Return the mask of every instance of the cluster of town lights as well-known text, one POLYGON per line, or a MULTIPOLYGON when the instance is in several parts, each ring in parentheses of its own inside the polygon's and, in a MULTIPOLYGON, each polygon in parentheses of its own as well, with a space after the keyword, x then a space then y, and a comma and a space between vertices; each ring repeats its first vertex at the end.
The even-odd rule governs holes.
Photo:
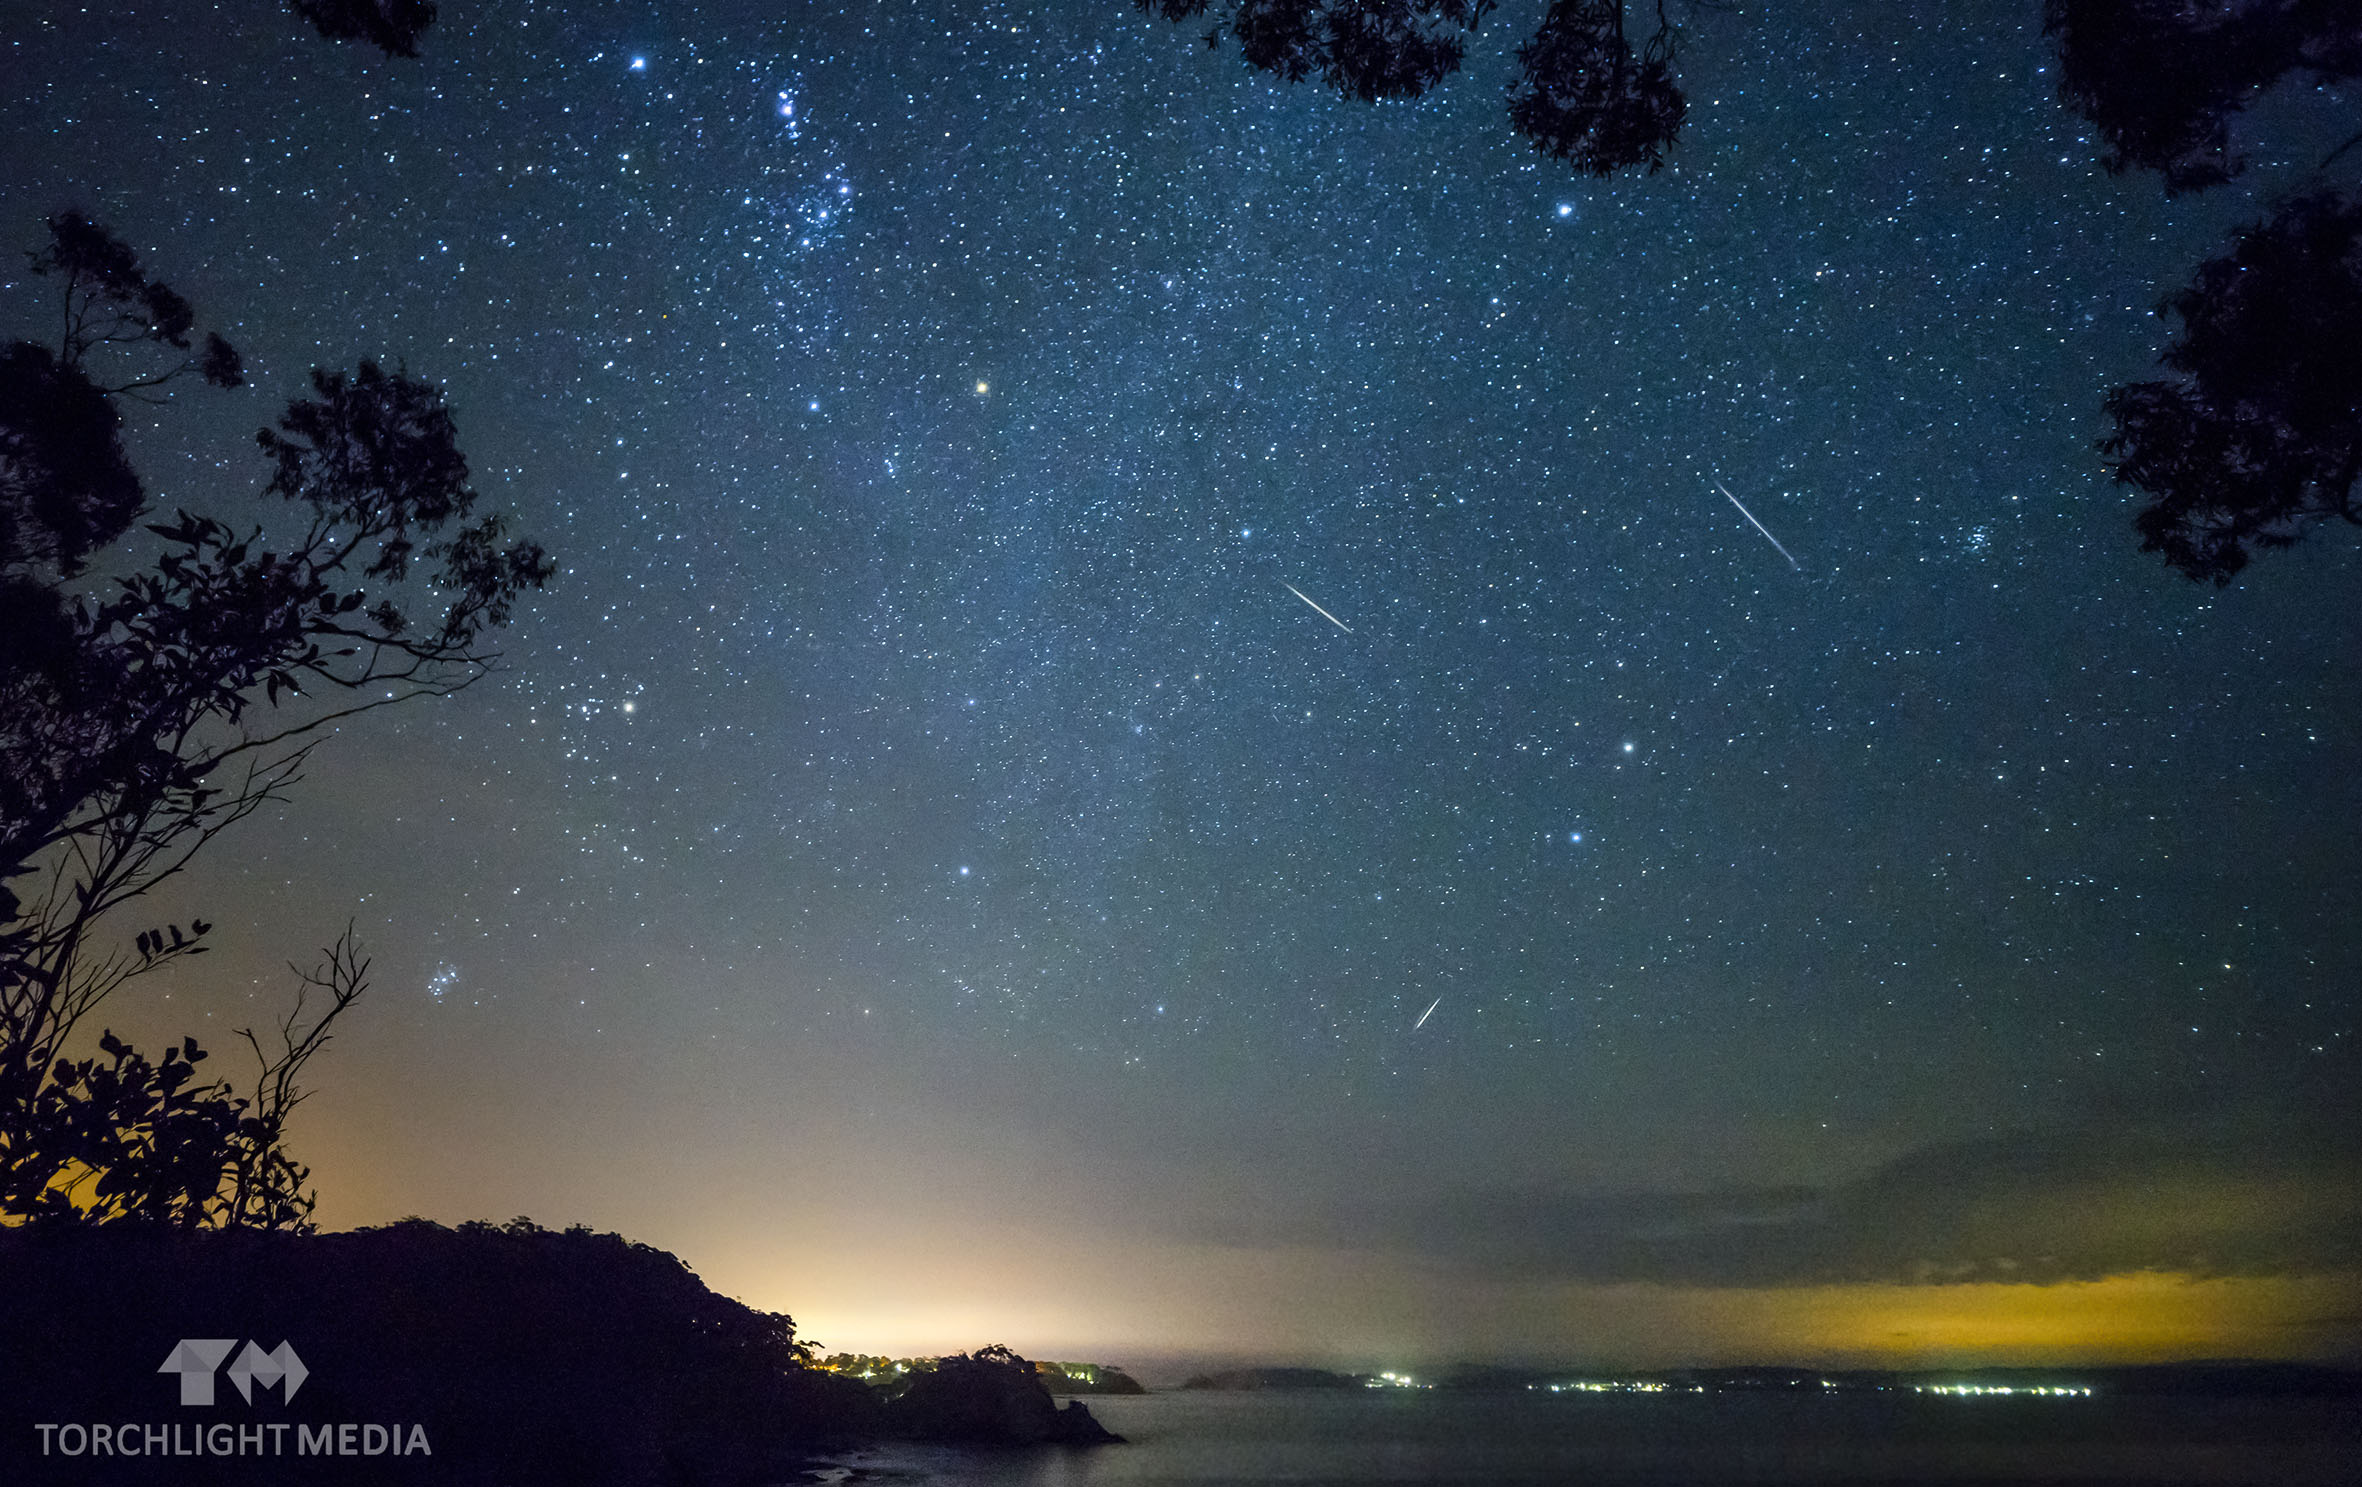
MULTIPOLYGON (((1551 1393, 1640 1394, 1729 1392, 1735 1386, 1728 1383, 1675 1383, 1645 1379, 1589 1380, 1527 1385, 1529 1390, 1546 1390, 1551 1393)), ((2080 1385, 1918 1384, 1909 1386, 1914 1393, 1961 1397, 2002 1396, 2080 1398, 2093 1396, 2093 1387, 2080 1385)), ((1900 1385, 1819 1379, 1820 1391, 1885 1390, 1900 1385)), ((1810 1388, 1802 1384, 1782 1387, 1810 1388)), ((1399 1382, 1409 1384, 1407 1376, 1399 1382)))
POLYGON ((1368 1388, 1425 1388, 1433 1386, 1418 1383, 1411 1375, 1388 1371, 1364 1380, 1368 1388))

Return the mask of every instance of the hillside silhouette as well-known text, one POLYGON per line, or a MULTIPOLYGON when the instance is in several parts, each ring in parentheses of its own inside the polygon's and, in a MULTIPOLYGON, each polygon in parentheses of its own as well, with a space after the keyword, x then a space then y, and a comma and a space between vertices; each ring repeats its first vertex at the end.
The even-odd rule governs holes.
POLYGON ((380 1424, 405 1442, 418 1425, 430 1452, 316 1459, 297 1456, 293 1430, 282 1432, 283 1454, 150 1460, 40 1454, 41 1440, 30 1427, 0 1447, 0 1479, 13 1483, 155 1481, 161 1468, 179 1482, 664 1483, 716 1487, 782 1480, 811 1452, 874 1437, 879 1405, 864 1386, 811 1369, 792 1320, 713 1293, 674 1255, 606 1233, 473 1223, 454 1229, 414 1219, 381 1228, 326 1235, 243 1231, 177 1233, 146 1225, 34 1225, 0 1231, 0 1389, 27 1422, 205 1426, 380 1424), (307 1374, 292 1391, 257 1373, 249 1401, 234 1386, 235 1359, 215 1374, 210 1407, 180 1404, 179 1380, 158 1370, 183 1339, 251 1339, 256 1349, 293 1348, 307 1374))

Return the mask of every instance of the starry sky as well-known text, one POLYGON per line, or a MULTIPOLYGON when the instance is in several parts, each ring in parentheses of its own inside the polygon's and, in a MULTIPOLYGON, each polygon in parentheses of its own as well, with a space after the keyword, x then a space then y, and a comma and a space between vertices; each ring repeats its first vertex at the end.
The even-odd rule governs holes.
MULTIPOLYGON (((2351 886, 2362 851, 2362 550, 2338 531, 2205 590, 2140 554, 2095 449, 2106 387, 2147 373, 2169 330, 2154 302, 2338 139, 2339 98, 2275 98, 2255 120, 2250 176, 2199 199, 2102 172, 2089 131, 2060 107, 2033 0, 1697 9, 1680 67, 1691 116, 1665 172, 1598 182, 1531 154, 1500 112, 1510 55, 1543 7, 1504 3, 1435 95, 1375 108, 1273 80, 1116 0, 548 4, 449 0, 416 61, 323 42, 265 0, 36 9, 5 25, 0 220, 28 248, 62 205, 107 221, 247 354, 253 389, 179 392, 136 436, 156 503, 265 517, 251 437, 314 366, 382 357, 446 387, 481 490, 554 551, 562 574, 505 638, 502 671, 460 697, 347 726, 286 810, 221 842, 164 905, 218 919, 219 952, 107 1020, 212 1042, 284 1003, 285 967, 353 921, 375 957, 373 991, 324 1061, 298 1131, 330 1225, 522 1215, 625 1231, 835 1348, 922 1353, 998 1341, 1044 1356, 1321 1362, 2104 1359, 2362 1352, 2361 952, 2351 886)), ((41 332, 39 287, 0 260, 8 334, 41 332)))

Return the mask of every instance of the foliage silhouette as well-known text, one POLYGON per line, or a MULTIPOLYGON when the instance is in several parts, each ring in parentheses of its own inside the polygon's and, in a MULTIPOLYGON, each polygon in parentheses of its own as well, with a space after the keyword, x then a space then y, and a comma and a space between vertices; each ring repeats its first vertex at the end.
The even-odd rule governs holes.
POLYGON ((437 6, 430 0, 289 0, 290 9, 310 23, 323 38, 334 40, 354 40, 372 43, 388 56, 418 57, 418 42, 437 17, 437 6))
MULTIPOLYGON (((2362 371, 2353 350, 2362 338, 2362 262, 2355 240, 2362 208, 2339 187, 2325 186, 2280 201, 2266 220, 2241 230, 2228 253, 2202 264, 2189 285, 2161 303, 2183 322, 2183 333, 2159 358, 2178 378, 2121 384, 2104 401, 2114 427, 2099 443, 2115 477, 2148 497, 2133 521, 2143 547, 2192 580, 2225 584, 2245 567, 2255 550, 2290 546, 2331 516, 2360 522, 2353 495, 2362 436, 2362 371)), ((2108 170, 2154 169, 2171 195, 2226 183, 2245 167, 2232 145, 2232 124, 2248 104, 2293 72, 2323 85, 2362 77, 2362 9, 2347 0, 2045 0, 2046 30, 2059 41, 2062 100, 2096 126, 2108 146, 2108 170)), ((2362 141, 2359 133, 2319 163, 2317 175, 2362 141)))
POLYGON ((1541 153, 1570 161, 1588 173, 1603 177, 1623 168, 1644 166, 1651 175, 1662 168, 1664 150, 1675 142, 1686 115, 1686 99, 1671 76, 1678 35, 1660 4, 1657 29, 1636 57, 1625 35, 1622 0, 1554 0, 1538 30, 1517 52, 1519 73, 1511 89, 1509 111, 1513 127, 1541 153))
POLYGON ((177 292, 144 276, 131 249, 78 213, 63 212, 49 219, 50 244, 29 257, 33 273, 60 280, 58 347, 19 341, 0 348, 0 616, 20 639, 15 661, 0 655, 0 668, 36 658, 61 669, 72 644, 68 596, 56 583, 79 576, 94 553, 125 534, 145 496, 122 445, 118 397, 154 400, 162 386, 193 373, 223 388, 243 381, 238 354, 216 334, 209 334, 201 352, 140 370, 109 386, 93 380, 89 358, 101 347, 151 345, 189 353, 194 311, 177 292))
POLYGON ((263 1055, 265 1085, 243 1103, 224 1086, 193 1083, 194 1056, 61 1064, 74 1029, 122 984, 204 950, 205 924, 151 929, 129 954, 95 940, 101 919, 178 873, 215 835, 282 794, 298 777, 316 729, 360 711, 464 688, 492 664, 485 639, 553 569, 538 545, 508 539, 499 516, 478 516, 449 413, 434 387, 364 361, 353 375, 314 371, 311 390, 257 437, 272 470, 264 490, 298 515, 277 540, 184 510, 144 528, 162 547, 152 563, 86 583, 90 563, 130 534, 146 497, 121 443, 121 400, 160 401, 184 377, 232 388, 244 379, 236 352, 215 334, 194 345, 195 313, 183 297, 147 275, 128 246, 79 213, 52 216, 47 247, 30 256, 34 273, 58 281, 57 342, 0 346, 0 743, 0 1215, 61 1217, 87 1198, 91 1218, 139 1217, 169 1223, 304 1222, 299 1167, 272 1156, 297 1071, 360 988, 363 965, 348 935, 309 984, 331 990, 331 1007, 316 1024, 281 1027, 291 1066, 263 1055), (220 1187, 201 1197, 190 1140, 213 1129, 220 1187), (108 1146, 91 1127, 107 1113, 144 1119, 149 1137, 108 1146), (129 1167, 112 1176, 86 1160, 111 1151, 129 1167))
POLYGON ((288 1115, 309 1094, 295 1081, 302 1068, 329 1040, 328 1026, 358 998, 368 970, 348 931, 320 968, 305 975, 294 1007, 277 1030, 277 1050, 268 1053, 252 1028, 240 1030, 261 1066, 251 1096, 239 1096, 227 1082, 195 1083, 196 1065, 210 1056, 190 1037, 155 1065, 108 1031, 100 1039, 102 1060, 61 1058, 46 1072, 27 1070, 23 1087, 6 1092, 11 1109, 24 1108, 23 1118, 8 1125, 12 1139, 0 1146, 0 1212, 34 1220, 69 1219, 97 1224, 132 1219, 186 1230, 210 1225, 308 1230, 317 1196, 304 1188, 310 1170, 287 1155, 283 1145, 288 1115), (307 1022, 304 1013, 312 989, 328 991, 331 1004, 307 1022))
POLYGON ((2184 323, 2181 335, 2159 358, 2182 378, 2132 383, 2113 389, 2105 403, 2116 429, 2102 443, 2117 479, 2149 493, 2149 502, 2134 519, 2143 546, 2192 579, 2225 584, 2249 562, 2251 548, 2288 547, 2316 524, 2333 517, 2362 525, 2354 490, 2362 465, 2362 204, 2335 193, 2319 193, 2288 201, 2266 222, 2241 231, 2228 253, 2202 263, 2191 284, 2164 303, 2184 323))
MULTIPOLYGON (((1637 55, 1626 38, 1624 0, 1554 0, 1538 30, 1519 50, 1508 102, 1510 123, 1536 150, 1599 176, 1635 165, 1658 171, 1686 116, 1686 101, 1671 73, 1679 35, 1661 0, 1655 0, 1656 30, 1637 55)), ((1247 63, 1294 83, 1316 74, 1340 94, 1367 102, 1421 97, 1461 67, 1467 38, 1494 7, 1493 0, 1228 0, 1204 38, 1210 48, 1230 34, 1247 63)), ((1212 0, 1132 0, 1144 12, 1177 23, 1213 12, 1212 0)))
MULTIPOLYGON (((1419 97, 1459 67, 1465 51, 1465 36, 1493 6, 1493 0, 1230 0, 1227 18, 1205 34, 1209 46, 1218 46, 1223 29, 1229 30, 1249 64, 1295 83, 1315 74, 1341 94, 1367 102, 1419 97)), ((1133 0, 1141 10, 1179 23, 1207 13, 1210 0, 1133 0)))
POLYGON ((2290 72, 2304 72, 2323 85, 2362 76, 2362 11, 2348 0, 2064 0, 2045 0, 2045 29, 2059 40, 2062 99, 2097 127, 2110 148, 2104 163, 2112 173, 2137 168, 2159 171, 2170 194, 2198 190, 2227 181, 2244 167, 2230 145, 2230 123, 2251 102, 2290 72))

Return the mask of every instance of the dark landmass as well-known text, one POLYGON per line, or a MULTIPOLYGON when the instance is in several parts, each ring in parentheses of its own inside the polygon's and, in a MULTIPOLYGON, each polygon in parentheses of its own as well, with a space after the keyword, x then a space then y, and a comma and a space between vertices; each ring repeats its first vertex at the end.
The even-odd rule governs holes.
MULTIPOLYGON (((1149 1391, 1121 1365, 1036 1360, 1030 1364, 1052 1395, 1143 1395, 1149 1391)), ((887 1399, 899 1395, 915 1377, 936 1367, 940 1359, 933 1357, 900 1358, 839 1352, 817 1360, 814 1367, 867 1383, 887 1399)))
POLYGON ((876 1438, 882 1407, 866 1387, 806 1367, 790 1321, 713 1293, 673 1255, 608 1234, 471 1223, 455 1230, 415 1219, 378 1229, 332 1234, 165 1230, 146 1225, 40 1225, 0 1230, 0 1392, 12 1421, 0 1445, 0 1482, 434 1483, 473 1487, 522 1482, 743 1487, 782 1480, 814 1452, 876 1438), (154 1452, 100 1454, 87 1439, 99 1426, 183 1432, 154 1452), (272 1366, 244 1369, 248 1398, 236 1386, 245 1342, 258 1354, 287 1345, 306 1373, 289 1389, 272 1366), (186 1339, 222 1341, 198 1380, 161 1371, 186 1339), (354 1426, 351 1455, 299 1455, 300 1431, 354 1426), (199 1383, 210 1402, 183 1404, 182 1383, 199 1383), (63 1436, 38 1434, 41 1423, 79 1427, 63 1436), (202 1431, 218 1444, 182 1448, 202 1431))
POLYGON ((1101 1426, 1078 1400, 1059 1408, 1035 1365, 1002 1346, 936 1359, 931 1367, 912 1373, 897 1395, 884 1403, 884 1425, 889 1434, 908 1439, 965 1444, 1003 1445, 1120 1443, 1121 1439, 1101 1426))
POLYGON ((1043 1383, 1053 1395, 1140 1395, 1149 1392, 1140 1382, 1119 1366, 1052 1362, 1036 1362, 1034 1366, 1043 1383))
MULTIPOLYGON (((1037 1366, 1000 1346, 923 1363, 874 1388, 852 1375, 814 1367, 790 1320, 713 1293, 674 1255, 609 1234, 476 1223, 454 1229, 415 1219, 383 1228, 328 1234, 68 1224, 0 1228, 0 1395, 11 1423, 0 1437, 0 1482, 245 1484, 428 1483, 478 1487, 545 1481, 576 1487, 756 1487, 792 1479, 815 1456, 889 1436, 981 1446, 1117 1442, 1078 1401, 1059 1408, 1037 1366)), ((1120 1370, 1069 1364, 1098 1392, 1145 1392, 1120 1370)))

